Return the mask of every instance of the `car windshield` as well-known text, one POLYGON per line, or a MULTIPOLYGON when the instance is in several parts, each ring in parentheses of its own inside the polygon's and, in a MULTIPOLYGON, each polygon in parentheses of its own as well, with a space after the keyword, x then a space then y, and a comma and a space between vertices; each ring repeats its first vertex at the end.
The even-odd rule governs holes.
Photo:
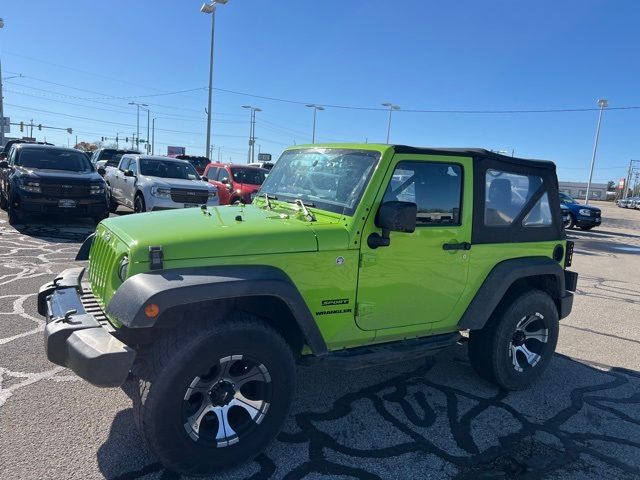
POLYGON ((578 202, 570 196, 566 194, 562 194, 561 192, 560 197, 560 199, 562 203, 569 204, 577 204, 578 202))
POLYGON ((140 171, 141 175, 158 177, 163 178, 167 178, 191 180, 196 180, 200 178, 192 165, 185 161, 179 161, 152 159, 142 159, 140 162, 140 171))
POLYGON ((120 161, 121 157, 125 154, 129 153, 133 153, 137 154, 137 151, 117 150, 103 150, 99 155, 97 161, 106 161, 105 166, 117 167, 120 161))
POLYGON ((243 183, 255 185, 262 185, 265 179, 265 171, 257 168, 241 168, 235 167, 230 169, 235 183, 243 183))
POLYGON ((83 152, 59 149, 37 148, 26 148, 21 150, 16 160, 16 165, 22 166, 26 168, 72 171, 79 172, 89 172, 94 171, 87 156, 83 152))
POLYGON ((299 199, 316 207, 336 213, 349 215, 353 214, 379 159, 381 153, 364 150, 330 149, 301 149, 284 152, 262 185, 259 195, 270 194, 280 199, 291 200, 299 199))

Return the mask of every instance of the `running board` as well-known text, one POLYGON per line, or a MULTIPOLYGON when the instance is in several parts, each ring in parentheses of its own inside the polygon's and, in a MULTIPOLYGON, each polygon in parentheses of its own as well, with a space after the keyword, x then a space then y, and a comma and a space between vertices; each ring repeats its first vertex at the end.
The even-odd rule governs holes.
POLYGON ((332 352, 322 356, 303 356, 299 362, 304 365, 318 364, 318 363, 341 368, 345 370, 356 370, 429 356, 440 350, 456 344, 460 339, 459 332, 443 334, 370 346, 353 348, 332 352))

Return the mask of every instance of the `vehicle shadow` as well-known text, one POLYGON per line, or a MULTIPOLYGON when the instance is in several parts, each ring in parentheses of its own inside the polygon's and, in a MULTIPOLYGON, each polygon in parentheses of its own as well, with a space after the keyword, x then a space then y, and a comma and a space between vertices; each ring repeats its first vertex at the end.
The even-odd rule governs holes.
POLYGON ((37 215, 26 218, 24 222, 12 225, 19 233, 42 240, 55 243, 71 243, 84 241, 89 235, 95 231, 96 226, 95 222, 90 219, 80 218, 72 218, 60 216, 52 216, 37 215))
MULTIPOLYGON (((479 379, 471 370, 464 345, 411 364, 404 363, 356 371, 341 371, 318 366, 298 368, 298 390, 291 413, 282 432, 263 455, 237 468, 217 475, 215 479, 320 478, 448 478, 465 479, 488 478, 539 478, 567 473, 592 478, 637 478, 640 468, 640 373, 630 370, 586 364, 557 354, 542 379, 525 391, 506 393, 479 379)), ((129 409, 119 413, 114 420, 109 437, 99 450, 97 458, 101 473, 108 479, 181 478, 175 474, 165 471, 143 446, 129 409)))

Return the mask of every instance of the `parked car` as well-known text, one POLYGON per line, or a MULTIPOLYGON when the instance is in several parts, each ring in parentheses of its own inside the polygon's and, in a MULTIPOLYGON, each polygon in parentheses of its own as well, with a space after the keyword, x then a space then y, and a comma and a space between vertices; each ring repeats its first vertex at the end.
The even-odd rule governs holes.
POLYGON ((12 146, 15 145, 25 143, 29 143, 43 145, 54 145, 47 142, 33 142, 28 140, 20 139, 13 139, 7 141, 0 152, 0 160, 7 159, 12 146))
POLYGON ((255 162, 247 164, 250 166, 254 166, 268 170, 268 171, 272 169, 274 165, 274 163, 269 161, 265 161, 261 162, 255 162))
POLYGON ((140 152, 136 150, 106 148, 102 148, 95 150, 91 156, 91 161, 94 165, 96 169, 103 166, 106 170, 109 167, 116 168, 119 163, 122 156, 126 154, 140 154, 140 152))
POLYGON ((640 198, 639 196, 635 196, 627 199, 627 205, 626 203, 627 208, 638 209, 640 209, 640 198))
POLYGON ((82 379, 101 387, 124 387, 132 400, 134 420, 123 428, 138 428, 151 452, 168 470, 190 476, 208 474, 254 458, 279 434, 296 393, 296 363, 328 362, 337 383, 344 383, 338 367, 354 369, 400 361, 422 364, 418 358, 457 344, 460 331, 468 331, 468 358, 479 376, 505 390, 523 390, 541 376, 554 357, 561 319, 570 314, 578 275, 570 270, 573 243, 566 240, 561 224, 555 164, 515 158, 479 149, 431 149, 389 145, 326 145, 290 148, 282 154, 251 205, 111 218, 99 224, 95 234, 84 242, 76 258, 90 261, 87 272, 82 265, 59 273, 56 280, 40 287, 37 310, 45 317, 44 343, 49 360, 74 370, 82 379), (408 179, 398 185, 392 179, 402 174, 408 179))
POLYGON ((254 166, 217 163, 210 163, 205 170, 204 176, 209 182, 217 187, 219 193, 221 205, 226 205, 243 203, 247 204, 252 202, 252 197, 259 189, 268 174, 268 170, 254 166))
POLYGON ((209 158, 202 156, 198 156, 182 154, 179 154, 171 157, 178 159, 187 160, 195 168, 199 175, 203 175, 205 170, 207 166, 210 162, 209 158))
POLYGON ((577 227, 583 230, 589 230, 601 224, 601 209, 588 205, 584 205, 579 203, 569 195, 561 192, 559 195, 561 204, 569 209, 570 220, 566 228, 572 228, 577 227))
POLYGON ((126 154, 122 156, 117 168, 110 168, 104 177, 108 184, 110 203, 110 211, 115 212, 119 205, 123 205, 133 209, 136 213, 190 207, 197 207, 202 205, 215 206, 219 204, 217 189, 200 177, 192 165, 187 161, 161 156, 154 156, 126 154))
POLYGON ((85 154, 75 149, 30 143, 21 143, 13 146, 7 160, 0 161, 0 207, 7 209, 10 223, 20 222, 26 214, 40 213, 90 217, 97 222, 108 216, 107 196, 104 180, 92 165, 85 154))

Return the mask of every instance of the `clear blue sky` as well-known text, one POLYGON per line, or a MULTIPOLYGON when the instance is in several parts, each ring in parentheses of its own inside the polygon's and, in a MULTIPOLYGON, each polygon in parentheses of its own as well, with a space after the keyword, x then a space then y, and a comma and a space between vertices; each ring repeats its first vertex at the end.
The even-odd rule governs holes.
MULTIPOLYGON (((612 107, 640 106, 637 21, 640 17, 640 3, 636 0, 590 0, 525 2, 461 0, 456 2, 352 0, 298 1, 233 0, 217 9, 215 87, 264 96, 316 103, 376 107, 389 100, 406 109, 539 109, 596 107, 597 98, 607 97, 612 107)), ((135 109, 126 104, 132 99, 150 104, 157 121, 156 150, 165 151, 167 145, 185 145, 189 153, 204 153, 206 91, 209 56, 210 17, 199 12, 199 0, 112 0, 103 2, 80 0, 3 1, 0 10, 6 28, 0 30, 0 49, 4 78, 21 73, 25 77, 5 81, 5 113, 14 121, 34 119, 36 123, 73 128, 81 140, 94 141, 101 136, 130 135, 135 129, 135 109), (199 88, 195 92, 151 97, 143 96, 199 88)), ((516 155, 555 160, 563 180, 586 180, 598 112, 515 114, 468 114, 412 113, 394 112, 391 142, 435 146, 477 146, 500 150, 515 149, 516 155)), ((246 161, 249 113, 239 107, 248 102, 265 110, 258 114, 257 135, 261 150, 278 155, 287 144, 310 142, 312 112, 304 106, 214 91, 213 144, 221 147, 223 160, 246 161)), ((640 158, 640 109, 605 111, 594 181, 623 178, 629 158, 640 158)), ((318 114, 317 141, 385 141, 386 112, 329 108, 318 114)), ((46 131, 47 139, 66 146, 67 133, 46 131)))

